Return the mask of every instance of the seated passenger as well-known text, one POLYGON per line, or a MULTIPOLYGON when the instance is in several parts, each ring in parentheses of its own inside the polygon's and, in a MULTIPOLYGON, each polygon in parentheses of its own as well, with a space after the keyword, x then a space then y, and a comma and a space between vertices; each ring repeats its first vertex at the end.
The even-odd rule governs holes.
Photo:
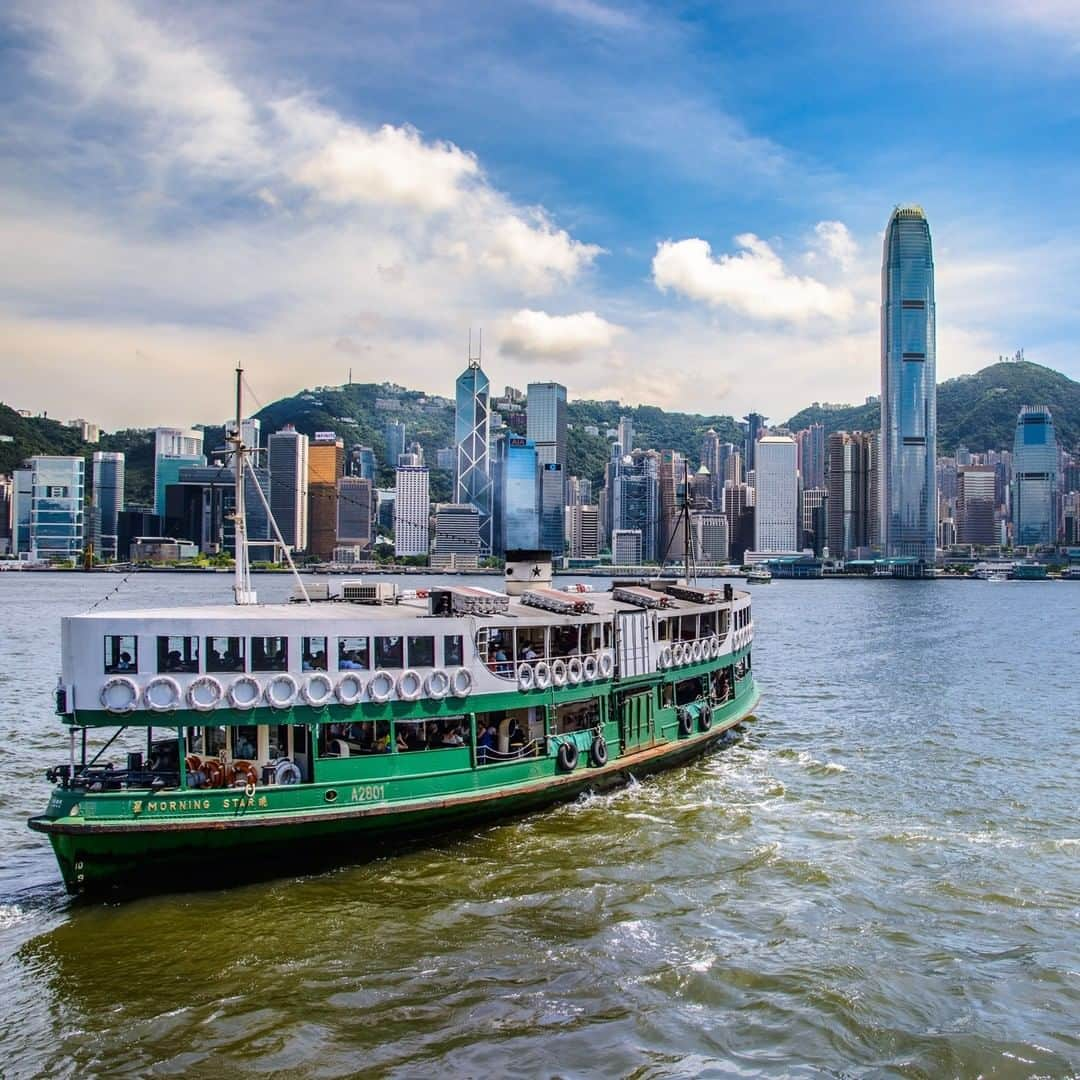
POLYGON ((510 732, 508 745, 510 752, 521 757, 527 742, 526 736, 516 718, 512 723, 510 732))
POLYGON ((398 727, 396 735, 396 749, 400 752, 408 751, 413 748, 409 744, 409 740, 403 727, 398 727))
POLYGON ((450 747, 464 746, 464 740, 459 729, 455 727, 445 734, 442 738, 442 745, 450 747))
POLYGON ((233 757, 240 759, 255 759, 257 751, 255 746, 248 737, 245 735, 239 737, 233 748, 233 757))
POLYGON ((376 737, 373 744, 374 752, 381 753, 390 752, 391 748, 389 725, 381 721, 376 731, 376 737))
POLYGON ((327 661, 325 652, 321 651, 314 654, 311 660, 311 670, 320 671, 328 671, 327 661))
POLYGON ((357 670, 361 669, 361 664, 357 661, 355 651, 350 651, 343 654, 339 657, 339 669, 344 670, 357 670))
POLYGON ((181 654, 178 650, 173 650, 168 653, 165 666, 166 672, 181 672, 185 670, 181 654))
POLYGON ((125 651, 120 653, 119 659, 115 669, 118 671, 128 671, 133 670, 133 666, 130 653, 125 651))

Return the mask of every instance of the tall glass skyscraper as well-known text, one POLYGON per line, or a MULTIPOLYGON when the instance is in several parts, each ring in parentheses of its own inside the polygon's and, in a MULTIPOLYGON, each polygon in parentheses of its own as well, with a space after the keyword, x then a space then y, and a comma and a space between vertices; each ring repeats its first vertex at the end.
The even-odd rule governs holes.
POLYGON ((500 473, 501 481, 500 495, 501 547, 503 552, 517 550, 534 550, 540 548, 539 474, 536 448, 532 442, 520 436, 511 436, 505 443, 503 460, 500 473))
POLYGON ((124 453, 95 451, 92 460, 91 533, 95 554, 102 559, 117 557, 118 526, 119 512, 124 509, 124 491, 125 457, 124 453))
POLYGON ((930 230, 922 208, 907 206, 894 208, 885 233, 882 274, 881 343, 881 420, 882 442, 880 464, 881 539, 887 556, 909 558, 931 566, 936 556, 937 512, 936 485, 936 351, 934 272, 930 230))
POLYGON ((1018 416, 1014 441, 1012 495, 1012 508, 1015 543, 1026 545, 1054 545, 1058 536, 1058 519, 1059 453, 1050 409, 1043 407, 1023 406, 1018 416))
POLYGON ((456 454, 456 503, 475 507, 479 513, 480 555, 491 554, 493 541, 492 530, 493 492, 489 449, 490 419, 489 396, 489 380, 482 370, 478 361, 470 361, 468 367, 458 378, 456 384, 455 440, 456 454))

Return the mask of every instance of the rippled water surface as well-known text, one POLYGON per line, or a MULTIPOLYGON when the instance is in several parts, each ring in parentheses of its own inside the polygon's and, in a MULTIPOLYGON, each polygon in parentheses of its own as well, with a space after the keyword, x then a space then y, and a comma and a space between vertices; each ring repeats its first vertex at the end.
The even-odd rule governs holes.
MULTIPOLYGON (((746 1075, 1069 1076, 1080 1068, 1080 585, 1065 583, 776 582, 755 592, 755 671, 764 697, 743 741, 686 768, 612 794, 440 841, 429 848, 316 876, 105 906, 71 906, 46 843, 23 824, 48 798, 42 770, 67 755, 61 726, 51 712, 61 615, 83 610, 117 583, 109 575, 5 574, 0 577, 4 635, 0 666, 0 1075, 108 1076, 635 1076, 746 1075)), ((143 575, 124 583, 110 607, 225 599, 228 578, 143 575)), ((284 596, 289 583, 279 578, 258 581, 264 600, 284 596)))

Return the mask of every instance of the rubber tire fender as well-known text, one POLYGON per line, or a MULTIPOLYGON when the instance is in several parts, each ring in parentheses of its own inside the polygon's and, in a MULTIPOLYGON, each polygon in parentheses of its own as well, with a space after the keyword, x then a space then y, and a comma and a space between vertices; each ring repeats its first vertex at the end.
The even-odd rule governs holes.
POLYGON ((572 772, 577 767, 579 756, 579 752, 575 743, 565 741, 560 743, 557 753, 557 764, 560 771, 567 772, 572 772))
POLYGON ((712 708, 707 704, 703 704, 699 711, 699 725, 702 731, 710 731, 712 724, 712 708))
POLYGON ((591 764, 597 768, 601 768, 607 764, 608 760, 608 751, 606 742, 602 735, 597 735, 591 744, 589 753, 591 764))
POLYGON ((694 721, 692 713, 685 707, 681 707, 678 712, 679 724, 679 732, 681 736, 687 737, 693 734, 694 726, 694 721))

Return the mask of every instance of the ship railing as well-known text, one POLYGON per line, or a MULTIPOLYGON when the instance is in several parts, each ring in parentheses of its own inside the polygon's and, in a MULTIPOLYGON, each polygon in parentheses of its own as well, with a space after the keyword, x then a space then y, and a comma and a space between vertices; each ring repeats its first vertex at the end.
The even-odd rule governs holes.
POLYGON ((490 672, 501 678, 509 680, 514 680, 518 678, 522 665, 527 665, 535 672, 537 666, 542 663, 550 667, 554 662, 562 660, 565 664, 574 659, 584 662, 591 657, 599 664, 601 657, 606 650, 602 649, 592 651, 579 651, 532 657, 519 657, 515 660, 489 659, 485 665, 490 672))
POLYGON ((522 747, 511 750, 503 751, 493 748, 477 747, 477 760, 480 765, 493 764, 540 756, 542 741, 534 739, 522 747))

